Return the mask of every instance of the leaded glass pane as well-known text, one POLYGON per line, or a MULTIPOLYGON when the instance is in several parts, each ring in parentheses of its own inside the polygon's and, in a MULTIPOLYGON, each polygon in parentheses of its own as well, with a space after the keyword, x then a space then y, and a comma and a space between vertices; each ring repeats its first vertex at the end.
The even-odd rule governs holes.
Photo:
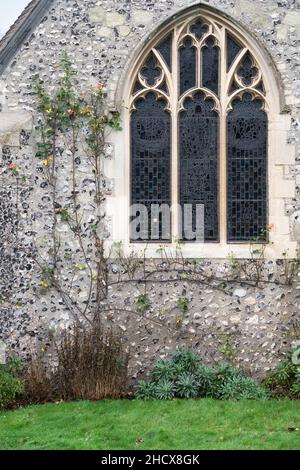
MULTIPOLYGON (((144 99, 139 99, 135 104, 136 110, 132 111, 131 122, 131 204, 142 204, 146 206, 148 210, 148 218, 145 225, 141 224, 139 228, 141 240, 151 239, 151 205, 156 204, 168 204, 170 207, 170 116, 166 109, 166 101, 159 99, 152 93, 148 93, 144 99)), ((162 219, 157 222, 159 225, 159 239, 170 239, 170 233, 166 236, 162 229, 162 219)))
POLYGON ((265 89, 264 84, 262 79, 257 86, 255 88, 261 92, 263 94, 265 94, 265 89))
POLYGON ((215 46, 215 42, 213 38, 209 38, 206 42, 206 45, 202 49, 202 83, 203 87, 207 88, 212 91, 218 96, 219 80, 219 47, 215 46))
POLYGON ((137 93, 139 91, 143 89, 143 87, 140 82, 141 81, 137 80, 136 81, 133 88, 132 93, 133 95, 137 93))
POLYGON ((146 79, 147 83, 149 86, 153 86, 158 78, 159 78, 161 74, 161 70, 158 65, 157 61, 153 53, 151 52, 148 57, 147 60, 142 68, 141 72, 142 76, 146 79))
POLYGON ((195 216, 197 204, 204 204, 204 237, 206 241, 218 241, 218 146, 219 118, 217 112, 213 111, 214 103, 211 99, 205 99, 204 94, 198 91, 193 98, 187 98, 184 102, 184 106, 185 110, 180 113, 179 120, 180 173, 180 203, 183 208, 184 204, 193 204, 193 231, 196 223, 195 216))
POLYGON ((196 86, 196 49, 193 45, 191 38, 186 38, 183 45, 179 51, 180 73, 180 93, 181 95, 185 92, 192 88, 196 86))
POLYGON ((172 60, 171 56, 172 46, 172 35, 169 35, 158 45, 156 49, 158 50, 161 55, 168 66, 171 71, 172 60))
POLYGON ((238 75, 242 78, 243 84, 246 86, 250 86, 252 83, 253 79, 257 76, 258 70, 253 64, 252 56, 248 53, 247 53, 239 69, 238 75))
POLYGON ((229 92, 229 94, 231 94, 238 90, 240 88, 236 82, 234 81, 236 80, 233 80, 230 87, 229 92))
POLYGON ((158 89, 162 91, 168 95, 169 93, 169 91, 166 80, 163 80, 161 84, 159 85, 158 89))
MULTIPOLYGON (((141 240, 153 240, 153 222, 150 218, 151 206, 156 205, 170 206, 179 202, 171 199, 171 166, 177 167, 177 155, 179 167, 178 181, 180 206, 192 206, 192 219, 183 213, 183 229, 187 218, 189 229, 196 232, 196 208, 204 205, 204 239, 211 242, 219 240, 219 192, 225 195, 227 186, 227 238, 229 242, 248 242, 261 236, 267 221, 267 116, 263 109, 265 87, 255 58, 248 49, 244 49, 243 41, 225 26, 223 31, 226 36, 225 51, 221 50, 220 31, 225 25, 198 16, 180 24, 160 37, 150 53, 144 56, 132 85, 130 102, 131 122, 131 148, 132 154, 131 177, 132 203, 141 203, 147 207, 145 221, 140 227, 141 240), (219 182, 219 152, 227 159, 227 173, 219 182), (221 97, 221 67, 225 68, 222 72, 228 86, 221 97), (235 95, 231 110, 225 114, 225 104, 231 95, 235 95), (176 142, 172 142, 171 115, 174 120, 172 126, 176 142), (218 135, 227 124, 227 135, 218 135), (220 146, 220 140, 226 140, 225 149, 220 146), (248 91, 249 87, 255 88, 256 92, 248 91), (166 67, 174 73, 165 73, 166 67), (237 60, 242 50, 244 56, 237 60), (219 116, 219 109, 223 109, 222 116, 219 116), (216 95, 214 100, 210 92, 216 95), (182 95, 188 96, 183 100, 182 95)), ((166 233, 159 214, 155 223, 159 240, 170 241, 171 227, 166 233)), ((189 238, 183 231, 182 239, 189 242, 189 238)), ((177 175, 173 173, 172 180, 175 185, 177 175)), ((222 227, 223 234, 226 227, 222 227)))
POLYGON ((202 39, 202 38, 208 31, 208 25, 204 23, 201 19, 198 19, 190 28, 190 32, 194 34, 198 41, 202 39))
POLYGON ((227 69, 229 70, 239 52, 240 52, 242 48, 238 43, 231 35, 227 34, 227 69))
POLYGON ((236 100, 233 104, 233 108, 227 118, 227 138, 228 142, 227 155, 227 200, 228 241, 250 241, 257 237, 265 238, 264 231, 267 224, 267 148, 267 115, 262 109, 262 101, 252 99, 251 93, 244 93, 242 100, 236 100))

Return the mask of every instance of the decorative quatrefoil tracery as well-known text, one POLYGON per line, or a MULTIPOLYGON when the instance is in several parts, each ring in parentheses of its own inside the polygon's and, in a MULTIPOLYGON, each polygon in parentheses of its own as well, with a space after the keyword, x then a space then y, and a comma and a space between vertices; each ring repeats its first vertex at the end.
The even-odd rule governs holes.
POLYGON ((232 100, 238 95, 242 96, 243 92, 247 90, 252 90, 255 96, 262 96, 266 93, 260 69, 249 50, 242 45, 239 39, 235 38, 231 31, 227 31, 225 27, 201 17, 196 17, 178 26, 159 41, 150 51, 146 59, 138 70, 132 90, 131 104, 134 109, 134 100, 148 90, 154 91, 158 97, 168 97, 168 106, 171 107, 170 94, 178 94, 177 100, 189 91, 196 88, 209 90, 219 97, 226 94, 228 98, 226 102, 226 111, 230 110, 232 100), (226 70, 227 79, 226 84, 220 82, 221 69, 226 70), (174 73, 178 74, 178 90, 174 90, 174 73), (225 64, 221 58, 220 50, 225 47, 225 64), (176 56, 174 56, 174 41, 176 42, 177 48, 176 56), (176 70, 172 70, 172 64, 175 64, 176 70), (224 36, 226 39, 225 43, 221 41, 224 36))
POLYGON ((245 86, 250 86, 255 78, 257 77, 258 73, 258 68, 253 65, 253 62, 249 53, 248 53, 242 63, 238 71, 238 74, 242 81, 245 86))
POLYGON ((209 28, 210 27, 206 24, 200 19, 198 19, 195 23, 190 26, 190 32, 195 36, 197 40, 201 40, 204 35, 208 32, 209 28))
POLYGON ((151 87, 154 86, 161 74, 162 73, 157 61, 157 60, 152 52, 150 54, 144 66, 142 67, 141 72, 141 76, 147 85, 151 87))

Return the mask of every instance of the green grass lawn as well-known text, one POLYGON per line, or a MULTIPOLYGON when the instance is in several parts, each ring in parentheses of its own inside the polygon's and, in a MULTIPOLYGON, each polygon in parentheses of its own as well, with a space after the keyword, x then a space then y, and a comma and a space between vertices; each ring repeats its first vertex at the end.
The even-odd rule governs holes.
POLYGON ((123 450, 144 449, 151 450, 178 449, 191 450, 214 449, 300 449, 300 430, 289 431, 288 428, 300 428, 300 401, 280 401, 258 402, 250 401, 230 402, 205 399, 184 401, 176 400, 167 402, 119 401, 84 402, 54 404, 35 406, 14 411, 0 413, 0 450, 14 449, 29 450, 33 449, 80 450, 84 449, 113 450, 118 449, 123 450))

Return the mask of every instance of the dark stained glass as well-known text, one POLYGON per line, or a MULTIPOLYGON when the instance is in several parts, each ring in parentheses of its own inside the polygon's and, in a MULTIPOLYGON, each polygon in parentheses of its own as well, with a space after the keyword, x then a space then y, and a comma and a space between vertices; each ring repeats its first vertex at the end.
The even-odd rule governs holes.
POLYGON ((190 28, 190 32, 194 34, 197 39, 198 40, 199 40, 207 33, 208 29, 208 25, 204 23, 203 22, 201 19, 198 19, 190 28))
POLYGON ((145 63, 146 64, 142 67, 141 72, 142 76, 146 79, 149 86, 153 86, 158 78, 160 77, 161 73, 161 71, 159 67, 156 59, 153 53, 151 52, 145 63))
POLYGON ((239 69, 238 74, 242 79, 243 83, 246 87, 251 85, 253 80, 257 75, 258 71, 256 67, 253 64, 253 62, 250 54, 248 52, 243 60, 241 67, 239 69))
POLYGON ((205 45, 202 49, 202 83, 203 87, 207 88, 212 91, 218 96, 219 82, 219 48, 216 46, 213 38, 208 38, 205 45))
POLYGON ((180 93, 181 95, 185 92, 192 88, 196 86, 196 49, 193 45, 191 38, 186 38, 183 45, 179 51, 180 73, 180 93))
MULTIPOLYGON (((151 232, 151 205, 156 204, 170 204, 170 114, 165 110, 166 102, 161 99, 157 99, 153 92, 149 92, 144 99, 139 99, 135 104, 136 110, 133 111, 131 118, 131 204, 142 204, 146 206, 148 210, 148 217, 146 225, 141 224, 139 228, 140 236, 140 240, 147 240, 153 235, 151 232)), ((160 217, 158 224, 159 239, 165 240, 170 238, 170 233, 166 235, 162 228, 162 221, 160 217)))
POLYGON ((255 88, 261 92, 261 93, 265 94, 265 89, 264 84, 262 79, 257 86, 255 88))
MULTIPOLYGON (((170 102, 178 132, 178 142, 172 144, 171 115, 167 108, 167 99, 151 91, 144 91, 139 99, 137 92, 156 85, 159 78, 161 82, 156 91, 165 95, 170 95, 168 76, 163 78, 158 53, 170 71, 172 67, 172 49, 173 33, 163 37, 155 48, 157 52, 146 55, 139 74, 145 79, 137 77, 132 90, 135 100, 131 116, 131 204, 141 204, 147 208, 144 220, 140 218, 136 235, 136 224, 131 225, 131 240, 171 241, 170 213, 165 221, 157 207, 170 207, 175 201, 171 200, 171 183, 172 151, 174 145, 178 145, 179 168, 178 178, 179 202, 182 208, 182 240, 191 241, 190 235, 199 231, 198 209, 204 210, 204 241, 209 242, 219 242, 219 184, 220 122, 214 99, 208 97, 201 89, 209 90, 218 96, 220 84, 220 50, 217 40, 202 19, 198 17, 189 28, 178 49, 178 71, 178 88, 179 98, 184 94, 190 95, 176 104, 180 110, 176 119, 174 103, 170 102), (201 51, 193 44, 201 40, 201 51), (188 207, 192 212, 187 215, 183 209, 188 207), (153 220, 153 207, 157 209, 153 220)), ((265 95, 265 88, 254 59, 249 50, 245 52, 229 82, 229 95, 240 89, 238 97, 233 98, 232 107, 226 118, 227 132, 226 146, 227 160, 227 241, 232 242, 267 241, 267 148, 268 117, 263 108, 263 99, 255 97, 251 90, 242 92, 241 88, 251 86, 256 78, 256 90, 265 95)), ((227 33, 225 53, 228 71, 244 47, 232 34, 227 33)), ((131 214, 131 221, 135 220, 139 213, 131 214)))
POLYGON ((257 237, 265 238, 263 232, 267 224, 267 125, 267 115, 262 109, 262 101, 253 99, 251 93, 244 93, 242 100, 236 100, 233 104, 233 108, 227 118, 227 138, 228 142, 227 157, 227 200, 228 241, 250 241, 257 237))
POLYGON ((166 37, 156 48, 163 58, 165 62, 168 66, 171 71, 172 67, 172 60, 171 56, 172 48, 172 35, 170 35, 166 37))
POLYGON ((233 63, 238 54, 242 49, 242 48, 239 44, 231 35, 227 34, 227 67, 228 71, 229 69, 233 63))
POLYGON ((136 80, 136 81, 133 88, 132 93, 133 95, 137 93, 137 92, 142 90, 143 88, 143 87, 139 81, 140 80, 136 80))
POLYGON ((233 80, 230 87, 229 92, 229 94, 231 94, 238 90, 240 88, 236 82, 234 81, 236 80, 233 80))
POLYGON ((197 204, 204 204, 204 236, 206 241, 217 241, 219 236, 218 231, 218 146, 219 118, 217 113, 213 111, 214 105, 213 100, 205 98, 203 93, 197 92, 192 99, 188 97, 184 102, 184 106, 185 110, 180 113, 179 120, 180 176, 180 203, 183 208, 183 204, 193 204, 193 229, 195 232, 196 226, 195 214, 197 204))
POLYGON ((163 81, 159 87, 159 91, 160 90, 166 93, 167 94, 169 94, 169 92, 167 84, 165 80, 163 80, 163 81))

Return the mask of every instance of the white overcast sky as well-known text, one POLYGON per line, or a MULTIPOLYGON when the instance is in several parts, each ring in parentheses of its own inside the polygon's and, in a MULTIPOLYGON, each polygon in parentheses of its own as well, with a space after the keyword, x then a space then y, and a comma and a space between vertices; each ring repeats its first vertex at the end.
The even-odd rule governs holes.
POLYGON ((0 0, 0 37, 2 37, 18 17, 22 11, 31 0, 0 0))

